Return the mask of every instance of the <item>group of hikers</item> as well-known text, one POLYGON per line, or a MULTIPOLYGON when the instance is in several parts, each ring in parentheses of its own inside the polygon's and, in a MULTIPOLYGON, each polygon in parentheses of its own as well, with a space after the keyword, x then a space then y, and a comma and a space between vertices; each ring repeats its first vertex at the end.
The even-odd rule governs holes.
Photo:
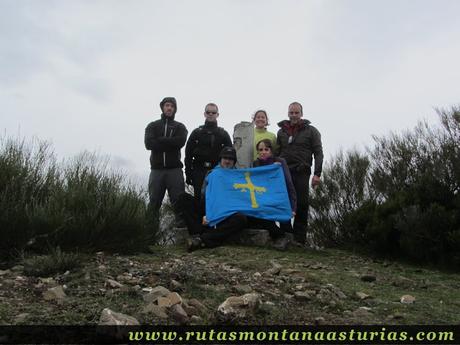
POLYGON ((151 211, 155 220, 159 221, 159 212, 166 190, 176 213, 185 221, 190 235, 187 245, 189 251, 207 247, 215 247, 223 244, 231 236, 248 227, 268 230, 276 248, 285 249, 288 242, 286 233, 293 233, 291 243, 297 246, 305 245, 308 222, 308 199, 310 175, 314 173, 310 184, 314 187, 319 184, 322 169, 323 153, 320 133, 308 120, 304 119, 302 105, 296 101, 288 106, 288 119, 278 123, 279 129, 277 134, 268 131, 269 120, 266 110, 257 110, 252 117, 254 128, 254 158, 253 167, 275 164, 281 164, 294 220, 277 224, 273 221, 249 216, 236 212, 212 227, 207 222, 205 211, 207 176, 213 169, 236 169, 237 154, 229 134, 216 123, 219 115, 218 105, 209 102, 204 108, 205 124, 194 129, 187 140, 188 131, 183 124, 175 120, 177 109, 177 100, 173 97, 166 97, 160 102, 161 118, 148 124, 145 130, 145 148, 151 151, 150 160, 151 169, 148 186, 151 211), (185 144, 185 182, 181 159, 181 149, 185 144), (194 196, 185 192, 185 183, 193 188, 194 196))

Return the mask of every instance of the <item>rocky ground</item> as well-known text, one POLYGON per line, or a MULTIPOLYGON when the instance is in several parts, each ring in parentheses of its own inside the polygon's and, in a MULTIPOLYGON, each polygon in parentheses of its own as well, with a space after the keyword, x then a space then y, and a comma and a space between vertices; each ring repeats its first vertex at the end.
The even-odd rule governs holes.
POLYGON ((79 266, 62 272, 40 276, 40 270, 33 269, 33 259, 26 264, 0 269, 0 324, 95 324, 99 323, 146 324, 215 324, 230 323, 253 324, 458 324, 460 320, 460 275, 388 261, 371 260, 348 252, 332 250, 307 250, 299 248, 281 252, 266 248, 230 246, 187 253, 182 246, 152 247, 152 253, 133 256, 101 253, 91 256, 79 255, 79 266))

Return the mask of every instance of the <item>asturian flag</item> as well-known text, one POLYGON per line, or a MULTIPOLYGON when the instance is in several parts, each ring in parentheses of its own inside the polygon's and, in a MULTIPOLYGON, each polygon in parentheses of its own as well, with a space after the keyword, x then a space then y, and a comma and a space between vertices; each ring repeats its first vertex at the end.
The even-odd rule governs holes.
POLYGON ((284 173, 281 165, 277 164, 272 164, 266 166, 244 169, 224 169, 217 166, 207 177, 208 183, 206 189, 206 217, 210 226, 214 226, 229 216, 237 212, 254 217, 273 221, 286 222, 290 220, 292 212, 285 181, 284 173))

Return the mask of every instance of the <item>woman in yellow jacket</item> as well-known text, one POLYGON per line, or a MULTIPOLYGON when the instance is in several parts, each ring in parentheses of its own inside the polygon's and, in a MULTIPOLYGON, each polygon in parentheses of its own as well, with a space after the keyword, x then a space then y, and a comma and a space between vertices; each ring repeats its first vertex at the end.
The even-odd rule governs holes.
POLYGON ((256 146, 257 143, 264 139, 268 139, 271 141, 274 152, 277 152, 277 145, 276 136, 274 133, 267 131, 267 127, 269 124, 268 116, 266 111, 261 109, 256 111, 253 116, 252 121, 253 119, 254 129, 254 160, 258 159, 258 154, 256 146))

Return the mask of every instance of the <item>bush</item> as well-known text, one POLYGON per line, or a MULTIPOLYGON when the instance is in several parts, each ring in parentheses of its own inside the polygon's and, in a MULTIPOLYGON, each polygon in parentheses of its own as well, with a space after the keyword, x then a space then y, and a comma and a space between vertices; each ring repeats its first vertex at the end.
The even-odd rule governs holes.
POLYGON ((155 232, 148 216, 145 193, 129 183, 124 175, 109 170, 107 162, 92 154, 84 153, 68 163, 58 166, 48 144, 34 141, 27 145, 24 141, 2 139, 0 153, 0 226, 2 230, 0 237, 0 248, 3 255, 29 248, 42 251, 49 246, 59 246, 64 250, 109 250, 123 252, 140 250, 152 243, 155 232))
POLYGON ((2 138, 0 142, 0 224, 1 230, 0 253, 7 253, 14 249, 23 248, 34 234, 31 224, 31 220, 28 216, 34 208, 46 203, 50 195, 59 183, 59 178, 54 157, 47 143, 34 141, 27 145, 24 141, 2 138))
POLYGON ((69 253, 63 252, 59 247, 51 249, 47 255, 40 255, 29 257, 23 259, 24 273, 29 276, 46 277, 59 273, 63 273, 69 270, 80 267, 82 262, 82 259, 80 255, 76 253, 69 253))
POLYGON ((341 152, 326 166, 322 175, 322 183, 313 191, 310 202, 312 209, 312 220, 310 223, 310 228, 313 235, 313 241, 319 245, 336 245, 343 244, 345 240, 344 234, 341 228, 345 218, 350 212, 359 208, 371 197, 369 188, 368 173, 370 161, 366 155, 354 150, 346 153, 341 152))
POLYGON ((323 186, 313 193, 311 204, 313 208, 311 226, 315 240, 323 244, 336 245, 384 254, 390 254, 426 262, 455 264, 460 262, 460 145, 460 107, 449 110, 438 110, 441 127, 430 127, 424 122, 419 123, 413 130, 398 134, 392 133, 386 137, 374 137, 375 146, 367 150, 368 156, 351 151, 345 156, 340 152, 325 169, 323 175, 323 186))

